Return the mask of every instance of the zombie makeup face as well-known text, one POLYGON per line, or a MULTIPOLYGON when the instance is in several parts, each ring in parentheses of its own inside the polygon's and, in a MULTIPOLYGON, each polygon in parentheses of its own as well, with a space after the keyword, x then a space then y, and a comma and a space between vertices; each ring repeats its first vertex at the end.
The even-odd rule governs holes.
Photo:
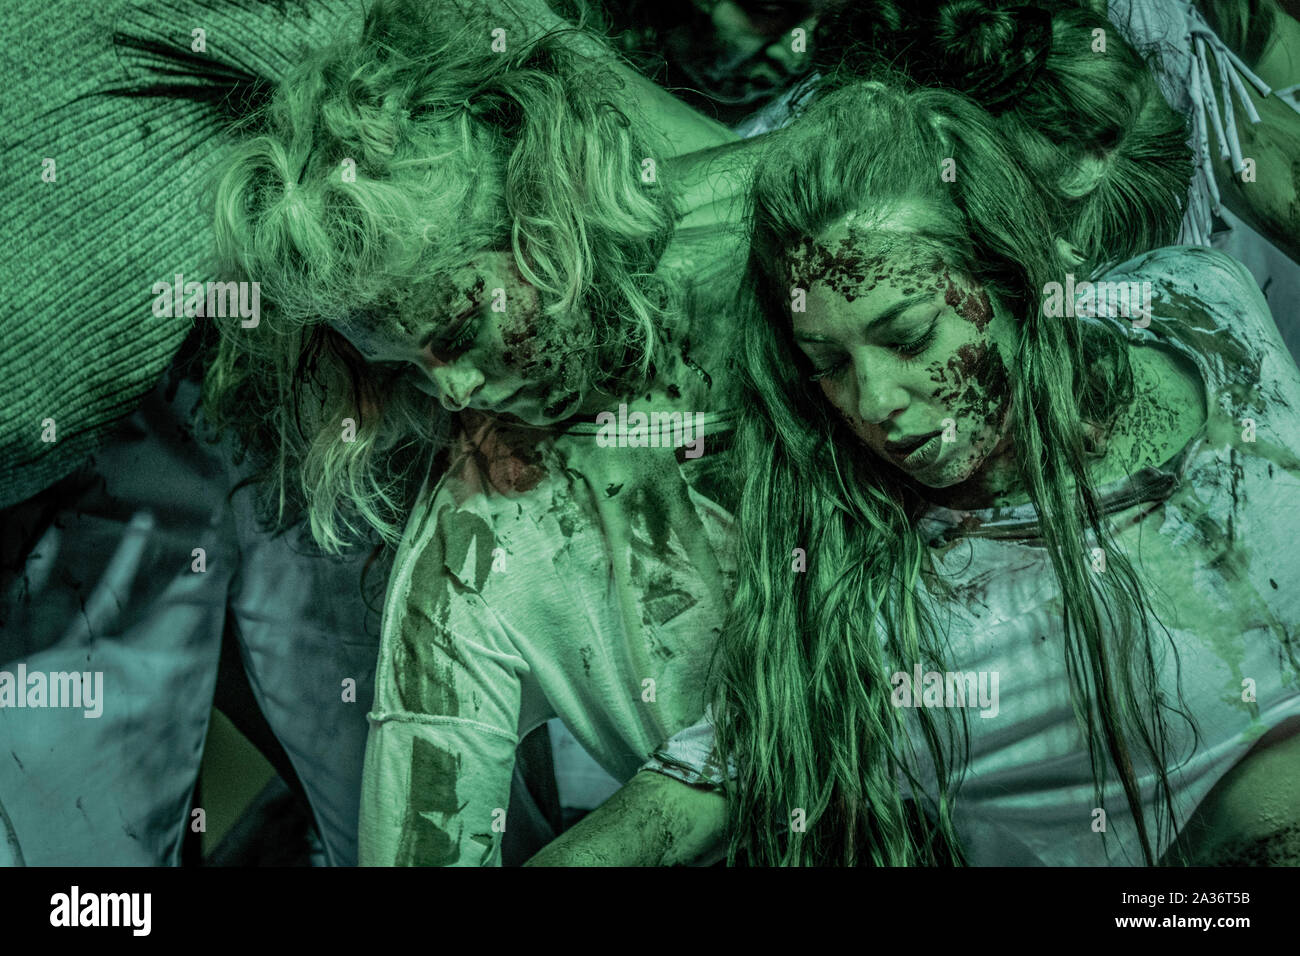
MULTIPOLYGON (((930 488, 943 489, 994 478, 990 466, 1008 453, 1009 386, 1004 359, 1013 335, 1012 321, 998 302, 977 283, 948 266, 932 247, 905 233, 874 231, 870 237, 851 229, 851 219, 788 249, 784 262, 792 286, 806 290, 806 311, 792 311, 794 339, 813 369, 810 379, 876 456, 930 488)), ((997 493, 1001 474, 985 490, 997 493)))
POLYGON ((565 342, 573 339, 572 326, 545 314, 536 291, 521 275, 511 252, 485 252, 463 267, 430 284, 432 291, 427 302, 401 316, 388 316, 364 328, 355 323, 336 327, 372 363, 410 364, 410 377, 416 387, 439 400, 449 410, 468 408, 513 417, 531 424, 548 424, 576 415, 588 394, 584 371, 575 362, 564 360, 565 342))
POLYGON ((759 39, 770 41, 783 38, 790 29, 812 14, 812 4, 806 0, 724 0, 713 5, 709 12, 719 36, 720 41, 734 47, 759 39))

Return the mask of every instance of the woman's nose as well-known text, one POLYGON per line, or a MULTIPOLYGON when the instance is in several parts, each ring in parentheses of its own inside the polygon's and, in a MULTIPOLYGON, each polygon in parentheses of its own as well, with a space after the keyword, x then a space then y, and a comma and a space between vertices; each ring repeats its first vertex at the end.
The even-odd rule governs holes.
POLYGON ((444 407, 451 411, 457 411, 466 407, 474 394, 485 384, 485 377, 475 366, 458 363, 433 369, 430 374, 438 388, 440 400, 444 407))
POLYGON ((906 408, 908 401, 907 391, 892 376, 868 373, 858 375, 858 415, 863 421, 874 425, 878 425, 890 419, 906 408))

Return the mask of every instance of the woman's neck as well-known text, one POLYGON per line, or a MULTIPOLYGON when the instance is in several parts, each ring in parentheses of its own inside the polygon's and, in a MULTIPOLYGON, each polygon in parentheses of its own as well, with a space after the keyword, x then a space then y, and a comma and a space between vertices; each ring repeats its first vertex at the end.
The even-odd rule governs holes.
MULTIPOLYGON (((1121 410, 1109 428, 1100 438, 1105 451, 1087 465, 1094 489, 1130 476, 1144 468, 1164 465, 1194 438, 1207 418, 1206 391, 1195 368, 1180 356, 1160 348, 1135 345, 1130 355, 1134 378, 1134 400, 1121 410)), ((944 489, 926 489, 923 496, 932 503, 955 510, 970 510, 1019 505, 1032 500, 1024 483, 1014 440, 1007 434, 974 477, 944 489)))
POLYGON ((954 510, 963 511, 1017 505, 1031 500, 1021 481, 1019 464, 1014 440, 1007 434, 998 444, 977 473, 967 480, 945 488, 925 489, 924 496, 931 503, 954 510))

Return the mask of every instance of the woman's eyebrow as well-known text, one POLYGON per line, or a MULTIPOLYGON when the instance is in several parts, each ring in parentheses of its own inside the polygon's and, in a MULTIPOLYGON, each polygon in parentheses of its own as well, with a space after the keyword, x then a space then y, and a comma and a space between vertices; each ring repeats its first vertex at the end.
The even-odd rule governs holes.
MULTIPOLYGON (((864 334, 895 320, 904 312, 916 305, 923 303, 933 298, 933 292, 922 293, 900 300, 871 320, 863 330, 864 334)), ((804 342, 812 344, 835 344, 834 341, 825 337, 807 333, 796 332, 794 337, 797 342, 804 342)))

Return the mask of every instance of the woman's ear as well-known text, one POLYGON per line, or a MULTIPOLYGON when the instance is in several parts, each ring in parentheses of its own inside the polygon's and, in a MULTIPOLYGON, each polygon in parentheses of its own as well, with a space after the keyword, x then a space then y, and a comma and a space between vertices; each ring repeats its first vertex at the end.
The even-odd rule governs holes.
POLYGON ((1101 153, 1090 152, 1084 155, 1073 168, 1063 173, 1059 182, 1059 187, 1064 194, 1074 199, 1080 198, 1095 190, 1105 175, 1109 162, 1109 157, 1101 153))

